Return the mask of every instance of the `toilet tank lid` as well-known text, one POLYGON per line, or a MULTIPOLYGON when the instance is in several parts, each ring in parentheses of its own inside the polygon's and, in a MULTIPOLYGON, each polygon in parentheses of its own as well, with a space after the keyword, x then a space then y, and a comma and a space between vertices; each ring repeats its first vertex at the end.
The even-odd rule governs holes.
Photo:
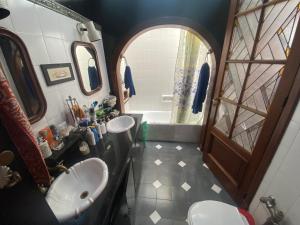
POLYGON ((231 205, 222 202, 207 200, 208 201, 203 201, 195 203, 191 206, 188 212, 188 220, 190 225, 229 225, 227 224, 234 225, 246 225, 243 220, 237 208, 231 205))

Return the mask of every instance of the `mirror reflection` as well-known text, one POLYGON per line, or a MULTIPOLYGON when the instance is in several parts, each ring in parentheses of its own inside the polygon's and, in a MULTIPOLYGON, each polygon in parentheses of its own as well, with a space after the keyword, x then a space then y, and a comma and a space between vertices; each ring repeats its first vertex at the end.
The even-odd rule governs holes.
POLYGON ((30 121, 34 122, 38 120, 43 116, 45 108, 45 101, 41 90, 36 77, 27 52, 21 41, 17 36, 7 31, 0 30, 0 65, 4 73, 7 78, 12 89, 15 95, 21 106, 26 113, 30 121))
POLYGON ((99 68, 97 54, 95 49, 93 45, 88 43, 79 42, 75 42, 74 41, 72 50, 73 54, 74 61, 76 66, 77 74, 78 75, 81 88, 84 94, 88 95, 92 94, 101 89, 102 84, 101 81, 100 69, 99 68))

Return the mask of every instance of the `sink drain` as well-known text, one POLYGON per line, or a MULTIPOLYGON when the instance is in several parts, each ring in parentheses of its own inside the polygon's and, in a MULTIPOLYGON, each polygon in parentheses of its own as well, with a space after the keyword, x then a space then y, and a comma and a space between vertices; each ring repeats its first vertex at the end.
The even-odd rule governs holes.
POLYGON ((81 199, 85 199, 88 195, 89 194, 88 191, 85 191, 81 193, 80 197, 81 199))

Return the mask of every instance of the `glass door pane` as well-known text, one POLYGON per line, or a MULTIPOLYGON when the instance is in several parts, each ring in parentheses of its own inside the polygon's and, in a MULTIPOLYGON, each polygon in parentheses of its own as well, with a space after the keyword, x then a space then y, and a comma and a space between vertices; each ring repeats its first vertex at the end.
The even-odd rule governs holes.
POLYGON ((239 12, 242 12, 247 10, 252 9, 255 7, 259 6, 263 4, 263 0, 241 0, 239 4, 239 12))
POLYGON ((252 64, 250 70, 245 87, 243 95, 242 105, 244 105, 253 109, 259 111, 266 114, 273 98, 274 94, 276 93, 277 87, 284 69, 284 65, 280 64, 252 64))
POLYGON ((250 152, 254 149, 256 142, 258 138, 265 119, 265 118, 259 115, 249 111, 241 108, 237 117, 234 127, 231 139, 242 147, 246 150, 250 152))
POLYGON ((228 136, 232 123, 236 109, 236 106, 232 104, 228 103, 224 101, 220 101, 218 108, 214 127, 215 127, 227 136, 228 136))
POLYGON ((249 60, 253 49, 254 42, 258 27, 258 22, 260 17, 261 11, 262 10, 257 10, 257 11, 241 16, 236 19, 234 23, 235 25, 233 30, 233 34, 231 42, 231 44, 229 52, 229 59, 234 60, 234 59, 245 60, 249 60))
POLYGON ((222 86, 222 90, 220 96, 227 99, 231 100, 237 103, 239 98, 242 91, 242 86, 244 82, 246 76, 246 72, 248 65, 249 64, 237 63, 230 63, 228 64, 227 64, 224 76, 224 78, 222 86))
POLYGON ((300 7, 299 0, 289 0, 291 1, 286 1, 270 6, 266 7, 265 12, 264 18, 256 51, 255 55, 255 59, 278 60, 286 60, 290 50, 294 37, 297 25, 298 25, 300 7))

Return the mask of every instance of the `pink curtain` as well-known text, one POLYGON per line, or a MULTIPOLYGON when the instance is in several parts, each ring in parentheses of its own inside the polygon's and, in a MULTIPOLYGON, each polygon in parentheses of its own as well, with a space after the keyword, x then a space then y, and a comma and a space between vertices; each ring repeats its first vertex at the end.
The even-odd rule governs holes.
POLYGON ((38 146, 36 140, 33 135, 31 126, 29 121, 26 115, 20 106, 6 78, 3 73, 1 66, 0 68, 0 118, 1 122, 6 129, 12 141, 16 147, 28 170, 37 184, 50 185, 50 177, 44 160, 42 156, 38 146))

